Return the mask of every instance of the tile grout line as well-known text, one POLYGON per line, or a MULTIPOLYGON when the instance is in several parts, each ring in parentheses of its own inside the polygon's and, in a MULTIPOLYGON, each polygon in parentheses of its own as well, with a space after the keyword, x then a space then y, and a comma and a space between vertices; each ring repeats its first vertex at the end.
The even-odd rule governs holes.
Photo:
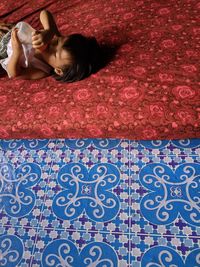
MULTIPOLYGON (((78 232, 82 233, 85 232, 87 231, 85 230, 79 229, 75 229, 59 228, 55 228, 45 227, 43 228, 39 226, 40 227, 21 226, 15 225, 17 226, 12 226, 16 228, 33 229, 47 230, 51 230, 60 231, 58 230, 73 232, 78 232)), ((200 239, 200 235, 195 236, 191 235, 187 235, 171 234, 172 235, 166 234, 165 234, 147 233, 137 233, 137 236, 150 236, 167 237, 174 237, 191 238, 200 239)), ((97 233, 119 235, 127 235, 128 237, 129 233, 131 235, 134 233, 124 232, 107 231, 97 230, 87 230, 88 231, 86 232, 92 233, 97 233)), ((1 227, 9 227, 12 225, 3 224, 5 225, 1 225, 1 227)))
MULTIPOLYGON (((47 197, 47 192, 48 184, 49 184, 48 182, 50 178, 51 172, 52 174, 52 168, 54 163, 54 159, 53 157, 51 164, 50 171, 49 169, 47 184, 45 185, 44 196, 44 200, 42 204, 41 212, 37 227, 35 228, 37 229, 36 232, 34 245, 32 250, 30 262, 29 266, 31 267, 33 266, 32 264, 34 257, 34 252, 36 247, 36 243, 38 238, 39 230, 42 228, 39 225, 41 221, 44 207, 45 206, 45 202, 47 197)), ((56 147, 58 141, 56 139, 56 142, 55 147, 56 147)), ((56 148, 54 148, 52 150, 54 153, 55 149, 56 148)))
MULTIPOLYGON (((147 154, 142 154, 142 157, 147 157, 145 156, 152 157, 156 157, 154 156, 157 155, 157 157, 164 157, 168 156, 173 157, 188 156, 192 157, 195 156, 195 157, 199 157, 199 154, 169 154, 161 155, 157 154, 159 155, 156 154, 154 155, 150 154, 151 155, 147 154)), ((38 156, 34 155, 27 155, 23 156, 19 155, 14 155, 6 156, 5 154, 3 155, 6 159, 10 160, 8 159, 15 158, 38 158, 38 156)), ((48 149, 51 150, 53 152, 54 152, 53 149, 48 149)), ((40 158, 42 158, 41 156, 40 158)))
POLYGON ((129 206, 128 211, 129 211, 128 218, 128 263, 130 267, 131 265, 131 228, 130 230, 131 224, 131 183, 132 185, 131 178, 131 161, 130 163, 131 157, 131 143, 129 139, 128 143, 129 147, 128 160, 128 178, 129 180, 128 187, 129 185, 128 192, 129 201, 128 202, 129 206))

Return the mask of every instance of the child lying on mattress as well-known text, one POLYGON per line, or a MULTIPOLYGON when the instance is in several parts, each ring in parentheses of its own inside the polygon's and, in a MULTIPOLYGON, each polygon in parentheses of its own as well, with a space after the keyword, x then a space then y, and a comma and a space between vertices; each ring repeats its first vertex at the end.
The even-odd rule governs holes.
POLYGON ((39 31, 34 30, 30 25, 25 22, 20 22, 15 25, 0 23, 0 63, 7 73, 10 78, 25 79, 40 79, 52 75, 56 80, 64 82, 72 82, 80 80, 88 76, 95 71, 98 61, 100 50, 99 46, 95 38, 89 38, 79 34, 74 34, 67 36, 62 36, 59 31, 52 15, 49 11, 43 10, 40 14, 40 19, 43 29, 39 31))

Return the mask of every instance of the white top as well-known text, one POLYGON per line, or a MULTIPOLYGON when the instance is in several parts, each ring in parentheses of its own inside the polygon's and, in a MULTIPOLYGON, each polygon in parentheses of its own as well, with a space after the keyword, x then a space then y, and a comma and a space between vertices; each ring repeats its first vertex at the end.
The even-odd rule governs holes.
MULTIPOLYGON (((32 67, 39 69, 49 74, 51 72, 52 68, 46 63, 42 61, 34 56, 35 52, 35 50, 32 46, 32 33, 34 30, 28 23, 24 22, 18 22, 15 27, 19 29, 18 32, 18 37, 21 42, 23 50, 23 53, 20 58, 19 62, 20 66, 25 68, 32 67)), ((9 77, 11 77, 10 76, 7 70, 7 66, 10 59, 12 55, 13 50, 12 47, 11 38, 7 46, 7 51, 8 57, 4 59, 0 60, 0 63, 5 70, 6 70, 9 77)))

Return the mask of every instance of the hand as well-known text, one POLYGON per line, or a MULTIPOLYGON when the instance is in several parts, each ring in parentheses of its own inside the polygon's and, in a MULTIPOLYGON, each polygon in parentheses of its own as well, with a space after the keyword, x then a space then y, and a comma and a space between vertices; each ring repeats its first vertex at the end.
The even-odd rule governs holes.
POLYGON ((21 53, 23 50, 22 45, 19 39, 17 34, 18 30, 17 28, 14 28, 11 33, 11 40, 13 51, 15 54, 21 54, 21 53))
POLYGON ((41 31, 36 31, 32 33, 32 42, 33 48, 41 50, 44 50, 49 42, 50 42, 53 37, 54 34, 49 30, 39 30, 41 31))

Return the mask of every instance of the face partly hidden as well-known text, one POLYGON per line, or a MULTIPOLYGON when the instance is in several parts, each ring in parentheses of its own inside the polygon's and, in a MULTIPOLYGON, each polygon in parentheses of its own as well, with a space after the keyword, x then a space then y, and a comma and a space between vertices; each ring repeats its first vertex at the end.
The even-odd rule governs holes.
POLYGON ((55 72, 60 76, 64 75, 63 74, 62 68, 67 65, 70 65, 72 59, 69 52, 64 49, 63 46, 68 37, 60 36, 54 36, 54 37, 43 52, 43 57, 48 64, 53 67, 55 72))

